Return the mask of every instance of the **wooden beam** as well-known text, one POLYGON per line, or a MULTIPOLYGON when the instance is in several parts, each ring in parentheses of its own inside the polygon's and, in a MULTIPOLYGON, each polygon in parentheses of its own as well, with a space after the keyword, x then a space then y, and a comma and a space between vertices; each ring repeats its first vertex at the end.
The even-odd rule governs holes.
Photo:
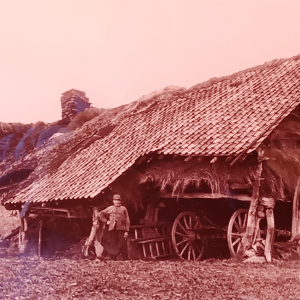
POLYGON ((273 209, 271 208, 267 208, 266 210, 267 228, 266 241, 264 253, 265 257, 267 262, 271 262, 272 258, 272 256, 271 255, 274 241, 275 233, 275 225, 273 209))
POLYGON ((176 195, 169 193, 161 196, 161 198, 171 198, 194 199, 237 199, 235 200, 250 202, 252 199, 252 197, 247 195, 242 194, 236 195, 217 194, 207 193, 188 193, 176 195))
POLYGON ((299 229, 299 201, 300 183, 300 177, 299 177, 297 182, 295 190, 293 200, 292 217, 292 221, 291 238, 292 240, 298 235, 300 234, 299 229))
POLYGON ((38 257, 41 257, 41 249, 42 233, 42 228, 43 220, 40 220, 39 223, 39 229, 38 244, 38 257))
POLYGON ((19 243, 18 247, 19 253, 24 253, 26 249, 27 243, 27 232, 28 226, 27 221, 27 217, 26 217, 21 218, 20 216, 19 238, 19 243))
POLYGON ((86 214, 78 212, 73 212, 67 209, 62 208, 42 207, 33 207, 30 209, 30 213, 43 215, 44 216, 62 217, 65 218, 89 218, 92 217, 88 214, 86 214))
POLYGON ((247 249, 251 244, 254 236, 257 229, 257 210, 259 198, 260 183, 261 179, 262 167, 262 161, 259 161, 254 176, 255 179, 253 183, 252 200, 251 199, 250 207, 248 213, 247 224, 246 231, 243 237, 241 242, 241 246, 237 254, 238 258, 243 258, 244 254, 247 249))

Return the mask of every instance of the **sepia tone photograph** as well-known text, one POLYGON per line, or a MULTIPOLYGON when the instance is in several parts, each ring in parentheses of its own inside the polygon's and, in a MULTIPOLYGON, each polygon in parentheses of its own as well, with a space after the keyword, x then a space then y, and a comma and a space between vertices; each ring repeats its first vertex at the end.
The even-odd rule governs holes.
POLYGON ((264 0, 85 0, 0 0, 0 246, 0 299, 23 300, 123 299, 128 300, 169 300, 222 299, 229 300, 300 299, 300 0, 264 0))

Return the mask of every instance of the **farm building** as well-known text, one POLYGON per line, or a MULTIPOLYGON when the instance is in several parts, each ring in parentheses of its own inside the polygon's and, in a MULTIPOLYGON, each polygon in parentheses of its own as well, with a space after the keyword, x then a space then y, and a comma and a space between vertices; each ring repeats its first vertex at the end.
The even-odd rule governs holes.
MULTIPOLYGON (((143 256, 162 256, 174 251, 180 258, 197 260, 202 258, 204 248, 209 239, 227 239, 230 252, 232 256, 243 256, 253 243, 262 246, 266 260, 271 260, 272 246, 275 235, 286 240, 297 236, 300 232, 298 203, 300 180, 299 150, 300 142, 300 55, 291 58, 277 60, 221 78, 215 78, 187 89, 170 87, 127 105, 115 109, 95 111, 86 104, 86 111, 71 115, 69 123, 57 123, 51 126, 44 124, 43 130, 25 129, 19 134, 24 145, 29 140, 36 141, 55 125, 60 135, 45 138, 41 143, 33 143, 31 148, 20 152, 16 158, 15 151, 7 150, 1 163, 3 203, 7 209, 20 211, 21 220, 20 235, 20 245, 32 235, 43 245, 47 244, 46 238, 41 238, 41 233, 51 232, 55 235, 69 236, 76 232, 77 236, 83 237, 89 234, 93 207, 103 208, 109 204, 113 193, 121 194, 130 213, 132 224, 132 241, 143 250, 143 256), (31 224, 40 225, 39 234, 30 232, 31 224), (89 111, 91 116, 80 122, 89 111)), ((15 142, 15 149, 20 149, 19 143, 15 142)), ((0 141, 8 138, 5 134, 0 141)))

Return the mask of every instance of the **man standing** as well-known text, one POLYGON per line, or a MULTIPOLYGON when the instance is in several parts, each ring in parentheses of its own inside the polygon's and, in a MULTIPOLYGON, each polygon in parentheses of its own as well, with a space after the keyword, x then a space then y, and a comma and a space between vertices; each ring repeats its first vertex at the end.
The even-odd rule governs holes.
POLYGON ((98 216, 99 220, 108 225, 108 236, 107 245, 103 245, 107 252, 116 257, 122 253, 122 248, 124 244, 125 240, 128 236, 129 227, 130 225, 130 221, 127 209, 121 205, 121 199, 120 195, 116 194, 113 197, 113 205, 108 207, 100 212, 98 216))

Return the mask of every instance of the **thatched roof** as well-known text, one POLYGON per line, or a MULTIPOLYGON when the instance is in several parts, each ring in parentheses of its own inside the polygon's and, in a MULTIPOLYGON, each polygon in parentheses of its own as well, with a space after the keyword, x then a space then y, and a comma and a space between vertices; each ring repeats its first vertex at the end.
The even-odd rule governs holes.
MULTIPOLYGON (((186 90, 175 93, 164 101, 156 101, 148 102, 144 108, 135 103, 136 109, 130 109, 128 114, 117 115, 118 122, 108 122, 108 132, 96 140, 91 136, 104 129, 101 117, 91 123, 86 123, 85 128, 75 134, 81 137, 74 140, 82 142, 84 146, 77 145, 76 151, 65 160, 61 161, 51 170, 46 170, 44 176, 40 176, 29 186, 17 194, 7 199, 7 203, 20 203, 28 201, 43 202, 52 200, 93 198, 107 187, 134 164, 138 158, 148 153, 157 152, 164 154, 189 155, 196 156, 234 156, 253 152, 266 138, 300 103, 299 77, 300 65, 299 55, 290 59, 274 61, 270 63, 219 79, 214 79, 186 90)), ((50 166, 59 160, 59 155, 54 155, 50 160, 50 166)), ((74 141, 65 143, 65 148, 69 145, 74 146, 74 141)), ((61 144, 56 150, 64 148, 61 144)), ((69 153, 66 148, 63 153, 69 153)))

